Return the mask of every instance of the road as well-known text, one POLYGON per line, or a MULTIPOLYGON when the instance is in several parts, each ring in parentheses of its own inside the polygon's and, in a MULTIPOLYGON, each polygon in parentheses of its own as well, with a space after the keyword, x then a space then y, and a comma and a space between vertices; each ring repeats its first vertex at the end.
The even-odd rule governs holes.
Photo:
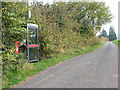
POLYGON ((106 42, 106 43, 103 47, 96 50, 90 53, 83 55, 78 56, 62 62, 62 63, 56 65, 48 68, 48 69, 38 74, 26 81, 21 84, 18 85, 14 88, 118 88, 118 46, 114 44, 111 42, 106 42))

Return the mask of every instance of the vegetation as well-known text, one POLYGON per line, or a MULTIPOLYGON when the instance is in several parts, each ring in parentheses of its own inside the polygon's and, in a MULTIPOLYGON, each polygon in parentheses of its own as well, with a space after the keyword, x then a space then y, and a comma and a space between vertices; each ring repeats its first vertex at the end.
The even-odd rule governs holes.
POLYGON ((108 7, 105 6, 105 3, 101 2, 66 2, 68 3, 63 2, 59 2, 55 3, 55 2, 51 5, 48 4, 44 5, 40 3, 34 3, 31 8, 32 16, 31 20, 27 18, 27 13, 30 7, 26 8, 27 4, 22 2, 23 3, 14 2, 16 3, 10 2, 2 2, 2 33, 2 67, 3 73, 2 71, 3 79, 3 87, 9 87, 17 83, 22 80, 23 80, 28 76, 33 75, 45 69, 49 66, 51 66, 59 62, 77 55, 89 52, 96 48, 101 44, 101 42, 100 38, 96 37, 96 33, 100 30, 102 25, 107 23, 111 21, 112 17, 108 7), (27 38, 27 36, 26 31, 27 31, 26 27, 27 23, 35 23, 39 25, 39 45, 40 57, 41 61, 37 63, 24 63, 23 53, 15 54, 14 49, 15 51, 15 41, 20 41, 18 42, 22 43, 22 40, 27 38), (47 63, 44 65, 45 61, 47 63))
POLYGON ((116 40, 112 41, 112 42, 120 47, 120 40, 116 40))
POLYGON ((33 4, 32 9, 32 18, 34 18, 39 26, 39 35, 40 55, 41 53, 40 58, 45 58, 47 53, 47 57, 51 57, 54 53, 60 53, 65 51, 69 49, 75 49, 79 47, 89 46, 93 46, 100 43, 99 42, 95 44, 95 43, 97 40, 96 36, 95 38, 97 32, 100 31, 102 24, 104 24, 111 21, 112 17, 110 11, 109 13, 108 7, 105 6, 105 3, 99 2, 90 2, 92 3, 86 2, 66 2, 68 3, 63 2, 59 2, 55 3, 55 2, 51 5, 48 4, 44 5, 40 4, 42 3, 37 3, 33 4))
MULTIPOLYGON (((2 68, 1 64, 2 60, 2 54, 1 56, 2 52, 2 51, 0 48, 0 90, 2 87, 2 68)), ((1 49, 1 45, 0 46, 1 49)), ((1 40, 0 42, 1 43, 1 40)))
POLYGON ((114 28, 115 27, 110 26, 109 33, 109 40, 112 41, 117 39, 116 34, 114 28))
POLYGON ((98 36, 100 37, 102 41, 108 41, 109 39, 108 35, 107 34, 106 30, 103 29, 100 35, 98 36))
POLYGON ((109 34, 108 36, 106 30, 103 29, 100 35, 98 36, 101 38, 108 40, 109 38, 109 41, 112 41, 117 39, 116 33, 115 32, 114 27, 110 26, 109 33, 109 34))
POLYGON ((108 37, 107 34, 106 30, 103 29, 100 35, 98 36, 101 37, 108 37))
POLYGON ((2 2, 2 51, 3 49, 2 55, 3 75, 7 75, 7 71, 8 73, 10 69, 11 70, 13 71, 18 69, 18 65, 20 64, 18 64, 20 60, 21 59, 17 57, 19 56, 14 54, 15 46, 14 42, 17 41, 21 41, 26 32, 26 29, 23 27, 21 26, 26 22, 26 18, 25 17, 27 13, 27 10, 25 10, 25 5, 21 3, 8 3, 2 2))

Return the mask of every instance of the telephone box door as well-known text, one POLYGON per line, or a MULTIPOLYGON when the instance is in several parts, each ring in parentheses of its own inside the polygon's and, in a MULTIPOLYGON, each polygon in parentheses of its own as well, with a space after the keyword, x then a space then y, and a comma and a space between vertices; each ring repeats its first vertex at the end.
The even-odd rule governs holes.
POLYGON ((29 23, 28 25, 27 23, 27 31, 28 29, 27 33, 28 39, 27 38, 27 42, 28 46, 27 44, 28 48, 28 61, 30 62, 39 61, 39 56, 38 43, 38 25, 29 23))

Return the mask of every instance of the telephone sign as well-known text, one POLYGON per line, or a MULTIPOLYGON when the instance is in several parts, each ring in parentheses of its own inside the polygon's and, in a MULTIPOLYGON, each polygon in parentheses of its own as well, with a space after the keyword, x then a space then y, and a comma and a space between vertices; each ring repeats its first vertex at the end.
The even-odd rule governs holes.
POLYGON ((28 39, 27 40, 28 54, 28 61, 30 62, 39 61, 39 56, 38 43, 38 25, 29 23, 27 25, 27 35, 28 39))

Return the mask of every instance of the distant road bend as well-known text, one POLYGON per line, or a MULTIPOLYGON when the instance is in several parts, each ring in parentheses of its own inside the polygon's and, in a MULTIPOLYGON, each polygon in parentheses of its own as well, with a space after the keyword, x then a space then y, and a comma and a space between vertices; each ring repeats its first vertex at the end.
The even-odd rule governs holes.
POLYGON ((106 42, 106 43, 103 47, 92 52, 87 54, 78 56, 62 62, 62 63, 56 65, 48 68, 48 69, 38 74, 26 81, 21 84, 17 85, 15 88, 118 88, 118 46, 116 45, 111 42, 106 42))

